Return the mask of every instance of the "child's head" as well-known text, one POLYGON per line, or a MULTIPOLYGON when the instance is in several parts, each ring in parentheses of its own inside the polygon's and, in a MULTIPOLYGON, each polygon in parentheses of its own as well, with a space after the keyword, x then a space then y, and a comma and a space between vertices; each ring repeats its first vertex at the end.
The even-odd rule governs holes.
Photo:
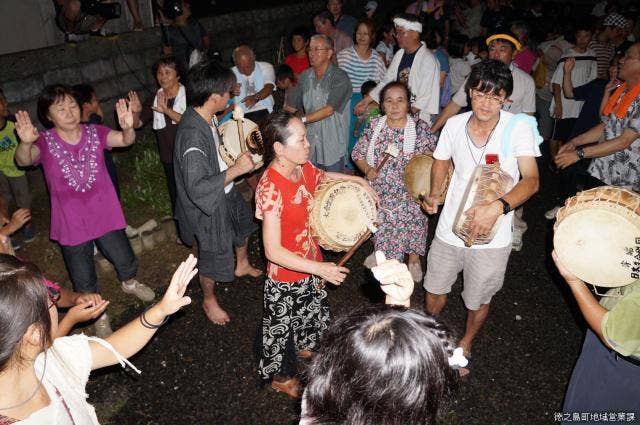
POLYGON ((305 26, 300 26, 293 29, 291 33, 291 46, 295 52, 299 52, 304 51, 307 47, 309 42, 310 36, 310 32, 305 26))
POLYGON ((88 114, 98 113, 100 110, 100 106, 94 89, 91 85, 85 84, 78 84, 71 87, 75 98, 80 106, 83 115, 88 114))
POLYGON ((370 80, 363 82, 360 91, 363 97, 370 93, 376 86, 377 85, 374 81, 370 80))
POLYGON ((3 90, 0 87, 0 118, 6 118, 8 115, 8 103, 4 94, 3 90))
POLYGON ((295 76, 291 67, 285 64, 281 64, 277 69, 276 74, 276 83, 278 88, 282 90, 286 90, 295 85, 295 80, 296 82, 295 76))
POLYGON ((471 50, 475 56, 479 58, 484 59, 488 58, 488 47, 485 42, 485 38, 480 36, 481 37, 476 37, 470 40, 470 43, 469 43, 471 50))

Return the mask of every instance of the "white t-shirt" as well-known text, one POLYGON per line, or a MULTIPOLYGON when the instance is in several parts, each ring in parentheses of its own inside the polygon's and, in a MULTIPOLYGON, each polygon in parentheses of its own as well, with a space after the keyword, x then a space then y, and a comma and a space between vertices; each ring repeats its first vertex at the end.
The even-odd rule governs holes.
MULTIPOLYGON (((535 113, 535 84, 533 78, 528 74, 511 64, 510 68, 512 72, 513 82, 513 89, 512 93, 509 97, 510 102, 505 102, 502 109, 512 113, 535 113)), ((467 95, 465 88, 468 77, 461 86, 459 90, 455 93, 452 99, 456 104, 462 107, 467 107, 467 95)))
MULTIPOLYGON (((433 155, 435 159, 444 160, 452 159, 455 169, 447 193, 436 231, 436 236, 444 242, 457 247, 464 247, 464 242, 454 234, 452 229, 459 206, 463 199, 466 188, 478 164, 484 164, 486 155, 491 154, 497 155, 503 171, 512 176, 514 185, 521 179, 516 157, 535 157, 540 156, 540 150, 535 140, 533 131, 527 123, 518 122, 511 133, 509 155, 504 159, 501 154, 504 130, 514 114, 501 110, 499 121, 485 148, 478 149, 468 138, 465 128, 472 112, 468 112, 451 117, 442 129, 436 149, 433 155)), ((490 243, 485 245, 472 245, 472 249, 500 248, 511 245, 513 211, 503 218, 498 231, 496 235, 490 243)))
MULTIPOLYGON (((28 425, 54 424, 58 425, 87 424, 95 425, 99 424, 94 408, 87 401, 88 396, 85 389, 91 370, 92 361, 88 338, 84 335, 75 335, 55 339, 52 347, 46 351, 46 366, 43 383, 51 401, 49 405, 35 412, 25 419, 16 423, 28 425), (73 420, 69 417, 69 413, 73 416, 73 420)), ((36 376, 40 377, 45 363, 45 354, 41 353, 36 359, 35 364, 36 376)))
MULTIPOLYGON (((562 107, 562 119, 573 118, 577 118, 585 101, 578 101, 566 98, 562 89, 564 70, 564 61, 558 63, 551 80, 551 84, 558 84, 560 88, 562 107)), ((589 82, 597 77, 597 61, 595 60, 577 60, 571 74, 571 78, 573 87, 581 86, 589 82)), ((592 49, 588 49, 583 53, 578 53, 572 47, 563 53, 562 58, 573 57, 590 56, 595 58, 596 54, 592 49)), ((555 107, 555 98, 552 98, 550 109, 550 114, 553 114, 555 107)))
POLYGON ((273 66, 266 62, 256 61, 253 73, 248 76, 241 73, 235 65, 232 70, 236 76, 237 81, 241 86, 241 95, 233 99, 235 104, 240 104, 243 109, 246 113, 254 112, 267 109, 270 113, 273 109, 274 100, 271 94, 257 102, 253 107, 247 108, 245 104, 241 102, 244 97, 255 94, 268 84, 275 86, 275 71, 273 66), (256 70, 259 66, 262 82, 255 81, 256 70))

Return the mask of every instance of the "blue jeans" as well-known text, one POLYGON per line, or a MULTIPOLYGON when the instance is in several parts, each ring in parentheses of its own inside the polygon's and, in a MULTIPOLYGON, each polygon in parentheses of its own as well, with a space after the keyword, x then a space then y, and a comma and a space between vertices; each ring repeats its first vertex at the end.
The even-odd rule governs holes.
POLYGON ((136 276, 138 263, 124 230, 116 230, 107 233, 99 238, 74 246, 61 245, 62 254, 75 291, 80 292, 99 292, 94 260, 94 242, 107 259, 114 265, 119 281, 126 281, 136 276))

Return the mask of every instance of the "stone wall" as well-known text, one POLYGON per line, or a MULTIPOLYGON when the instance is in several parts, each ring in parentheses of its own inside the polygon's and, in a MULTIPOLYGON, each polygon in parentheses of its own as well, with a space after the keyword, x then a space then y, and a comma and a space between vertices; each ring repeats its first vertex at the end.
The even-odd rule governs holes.
MULTIPOLYGON (((155 79, 151 72, 151 65, 161 55, 160 30, 155 27, 142 32, 123 33, 112 39, 90 39, 74 45, 65 44, 0 56, 0 83, 8 99, 12 111, 26 109, 34 119, 37 97, 45 85, 53 83, 75 84, 80 83, 92 84, 101 100, 107 123, 113 124, 113 106, 116 99, 125 95, 128 90, 137 90, 144 100, 157 89, 155 79)), ((201 19, 203 25, 210 35, 212 47, 221 52, 225 63, 230 64, 231 50, 241 43, 247 43, 253 47, 259 60, 274 62, 281 37, 287 34, 296 25, 311 25, 311 14, 325 5, 323 0, 298 1, 292 5, 252 11, 241 12, 201 19)))

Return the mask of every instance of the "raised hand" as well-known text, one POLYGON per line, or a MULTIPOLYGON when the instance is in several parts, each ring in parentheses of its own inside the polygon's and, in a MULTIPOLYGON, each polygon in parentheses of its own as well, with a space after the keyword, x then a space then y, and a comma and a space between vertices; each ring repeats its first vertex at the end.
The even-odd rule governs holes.
POLYGON ((169 109, 168 106, 167 102, 168 100, 164 90, 159 90, 156 97, 157 98, 155 106, 152 106, 152 109, 157 112, 165 114, 168 109, 169 109))
POLYGON ((15 122, 16 131, 20 140, 20 143, 32 144, 38 139, 39 133, 37 129, 33 124, 27 111, 18 111, 16 114, 16 124, 15 122))
POLYGON ((119 99, 115 105, 119 124, 122 130, 128 130, 133 128, 133 114, 130 105, 127 105, 127 101, 124 99, 119 99))
POLYGON ((130 91, 129 90, 128 95, 129 106, 133 114, 138 114, 142 112, 142 105, 138 95, 136 91, 130 91))
POLYGON ((174 273, 170 283, 162 299, 158 305, 166 316, 174 313, 182 307, 191 303, 191 298, 184 295, 188 285, 198 271, 196 267, 197 259, 191 253, 188 258, 180 264, 174 273))
POLYGON ((382 289, 387 296, 386 301, 387 304, 405 305, 409 308, 411 295, 414 289, 414 281, 407 267, 407 265, 396 260, 387 260, 383 251, 376 251, 377 266, 375 266, 371 269, 374 276, 380 283, 382 289))
POLYGON ((565 73, 570 73, 575 66, 576 60, 575 58, 568 58, 564 61, 563 68, 563 69, 565 73))

